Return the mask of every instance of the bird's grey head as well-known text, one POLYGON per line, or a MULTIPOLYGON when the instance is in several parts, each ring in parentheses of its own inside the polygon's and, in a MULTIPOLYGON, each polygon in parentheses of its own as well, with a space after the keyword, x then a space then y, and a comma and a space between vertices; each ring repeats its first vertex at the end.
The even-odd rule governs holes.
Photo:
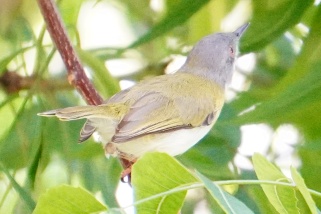
POLYGON ((246 29, 248 27, 248 23, 239 28, 235 31, 230 33, 218 33, 210 35, 205 37, 197 43, 191 51, 185 63, 182 67, 178 72, 186 72, 201 76, 214 81, 219 84, 223 87, 230 82, 234 68, 234 64, 237 51, 238 42, 242 34, 246 29))

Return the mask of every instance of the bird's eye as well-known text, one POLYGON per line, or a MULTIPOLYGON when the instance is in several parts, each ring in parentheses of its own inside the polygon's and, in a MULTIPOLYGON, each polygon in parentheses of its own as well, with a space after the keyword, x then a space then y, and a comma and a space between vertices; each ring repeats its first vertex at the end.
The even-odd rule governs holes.
POLYGON ((231 57, 234 57, 235 53, 233 48, 231 47, 229 47, 229 53, 231 57))

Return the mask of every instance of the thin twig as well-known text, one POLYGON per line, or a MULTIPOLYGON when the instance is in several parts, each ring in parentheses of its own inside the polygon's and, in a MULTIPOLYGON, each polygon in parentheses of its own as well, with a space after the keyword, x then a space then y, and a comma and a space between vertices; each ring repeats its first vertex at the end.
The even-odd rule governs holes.
MULTIPOLYGON (((172 194, 198 188, 204 188, 205 184, 201 182, 196 182, 194 183, 190 183, 176 187, 172 189, 156 194, 153 195, 137 201, 129 205, 124 206, 120 208, 116 208, 113 210, 122 210, 135 206, 140 205, 149 201, 159 198, 167 197, 172 194)), ((213 181, 213 183, 220 186, 229 185, 235 185, 233 184, 240 185, 276 185, 283 186, 291 188, 297 188, 294 183, 282 182, 278 181, 262 180, 228 180, 224 181, 213 181)), ((321 193, 317 191, 311 189, 307 189, 310 194, 319 197, 321 197, 321 193)))
MULTIPOLYGON (((68 72, 68 80, 70 84, 74 86, 86 101, 90 105, 97 105, 102 104, 103 100, 91 83, 86 75, 74 48, 67 34, 61 18, 59 14, 55 3, 51 0, 38 0, 38 4, 39 6, 47 26, 47 29, 53 41, 63 60, 68 72)), ((134 164, 126 160, 120 158, 121 164, 125 169, 134 164)), ((130 173, 129 176, 129 182, 130 180, 130 173)))
POLYGON ((68 72, 68 80, 70 84, 74 86, 86 101, 89 105, 97 105, 102 104, 103 100, 91 83, 87 76, 85 74, 84 70, 67 34, 64 26, 55 4, 52 0, 38 0, 38 3, 47 26, 47 29, 63 60, 68 72))

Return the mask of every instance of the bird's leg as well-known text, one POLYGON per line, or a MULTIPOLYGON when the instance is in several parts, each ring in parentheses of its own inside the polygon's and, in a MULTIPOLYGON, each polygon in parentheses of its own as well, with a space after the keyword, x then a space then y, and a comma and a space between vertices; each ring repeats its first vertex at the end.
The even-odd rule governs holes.
POLYGON ((120 160, 122 165, 124 169, 121 174, 121 181, 125 183, 129 183, 131 186, 131 172, 133 164, 135 163, 137 159, 132 160, 130 161, 126 159, 122 158, 120 160), (127 176, 127 180, 126 178, 127 176))
POLYGON ((121 180, 123 183, 127 183, 131 184, 131 166, 125 169, 121 172, 121 180), (127 180, 126 178, 127 176, 127 180))

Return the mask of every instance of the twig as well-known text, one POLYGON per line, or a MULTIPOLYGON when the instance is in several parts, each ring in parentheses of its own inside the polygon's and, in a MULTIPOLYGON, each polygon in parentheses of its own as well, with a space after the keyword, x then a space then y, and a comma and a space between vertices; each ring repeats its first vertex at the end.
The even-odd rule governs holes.
POLYGON ((17 93, 22 90, 31 89, 35 84, 36 81, 38 85, 42 91, 70 90, 74 88, 64 80, 57 79, 45 80, 37 78, 37 76, 24 76, 20 75, 16 72, 5 71, 5 72, 0 75, 0 85, 8 94, 12 94, 17 93))
POLYGON ((63 60, 68 72, 68 80, 70 84, 74 86, 86 101, 89 105, 97 105, 102 104, 103 100, 91 83, 88 78, 85 74, 84 70, 67 34, 64 26, 62 22, 56 6, 53 0, 38 0, 38 3, 47 26, 47 29, 63 60))
MULTIPOLYGON (((78 57, 67 34, 61 18, 58 12, 58 10, 53 0, 38 0, 38 3, 47 26, 47 29, 53 41, 63 60, 68 72, 68 80, 70 84, 74 86, 86 101, 90 105, 97 105, 102 104, 103 100, 91 83, 86 75, 78 57)), ((120 159, 122 166, 126 169, 132 165, 132 163, 124 159, 120 159)), ((128 177, 130 183, 130 173, 128 177)))

